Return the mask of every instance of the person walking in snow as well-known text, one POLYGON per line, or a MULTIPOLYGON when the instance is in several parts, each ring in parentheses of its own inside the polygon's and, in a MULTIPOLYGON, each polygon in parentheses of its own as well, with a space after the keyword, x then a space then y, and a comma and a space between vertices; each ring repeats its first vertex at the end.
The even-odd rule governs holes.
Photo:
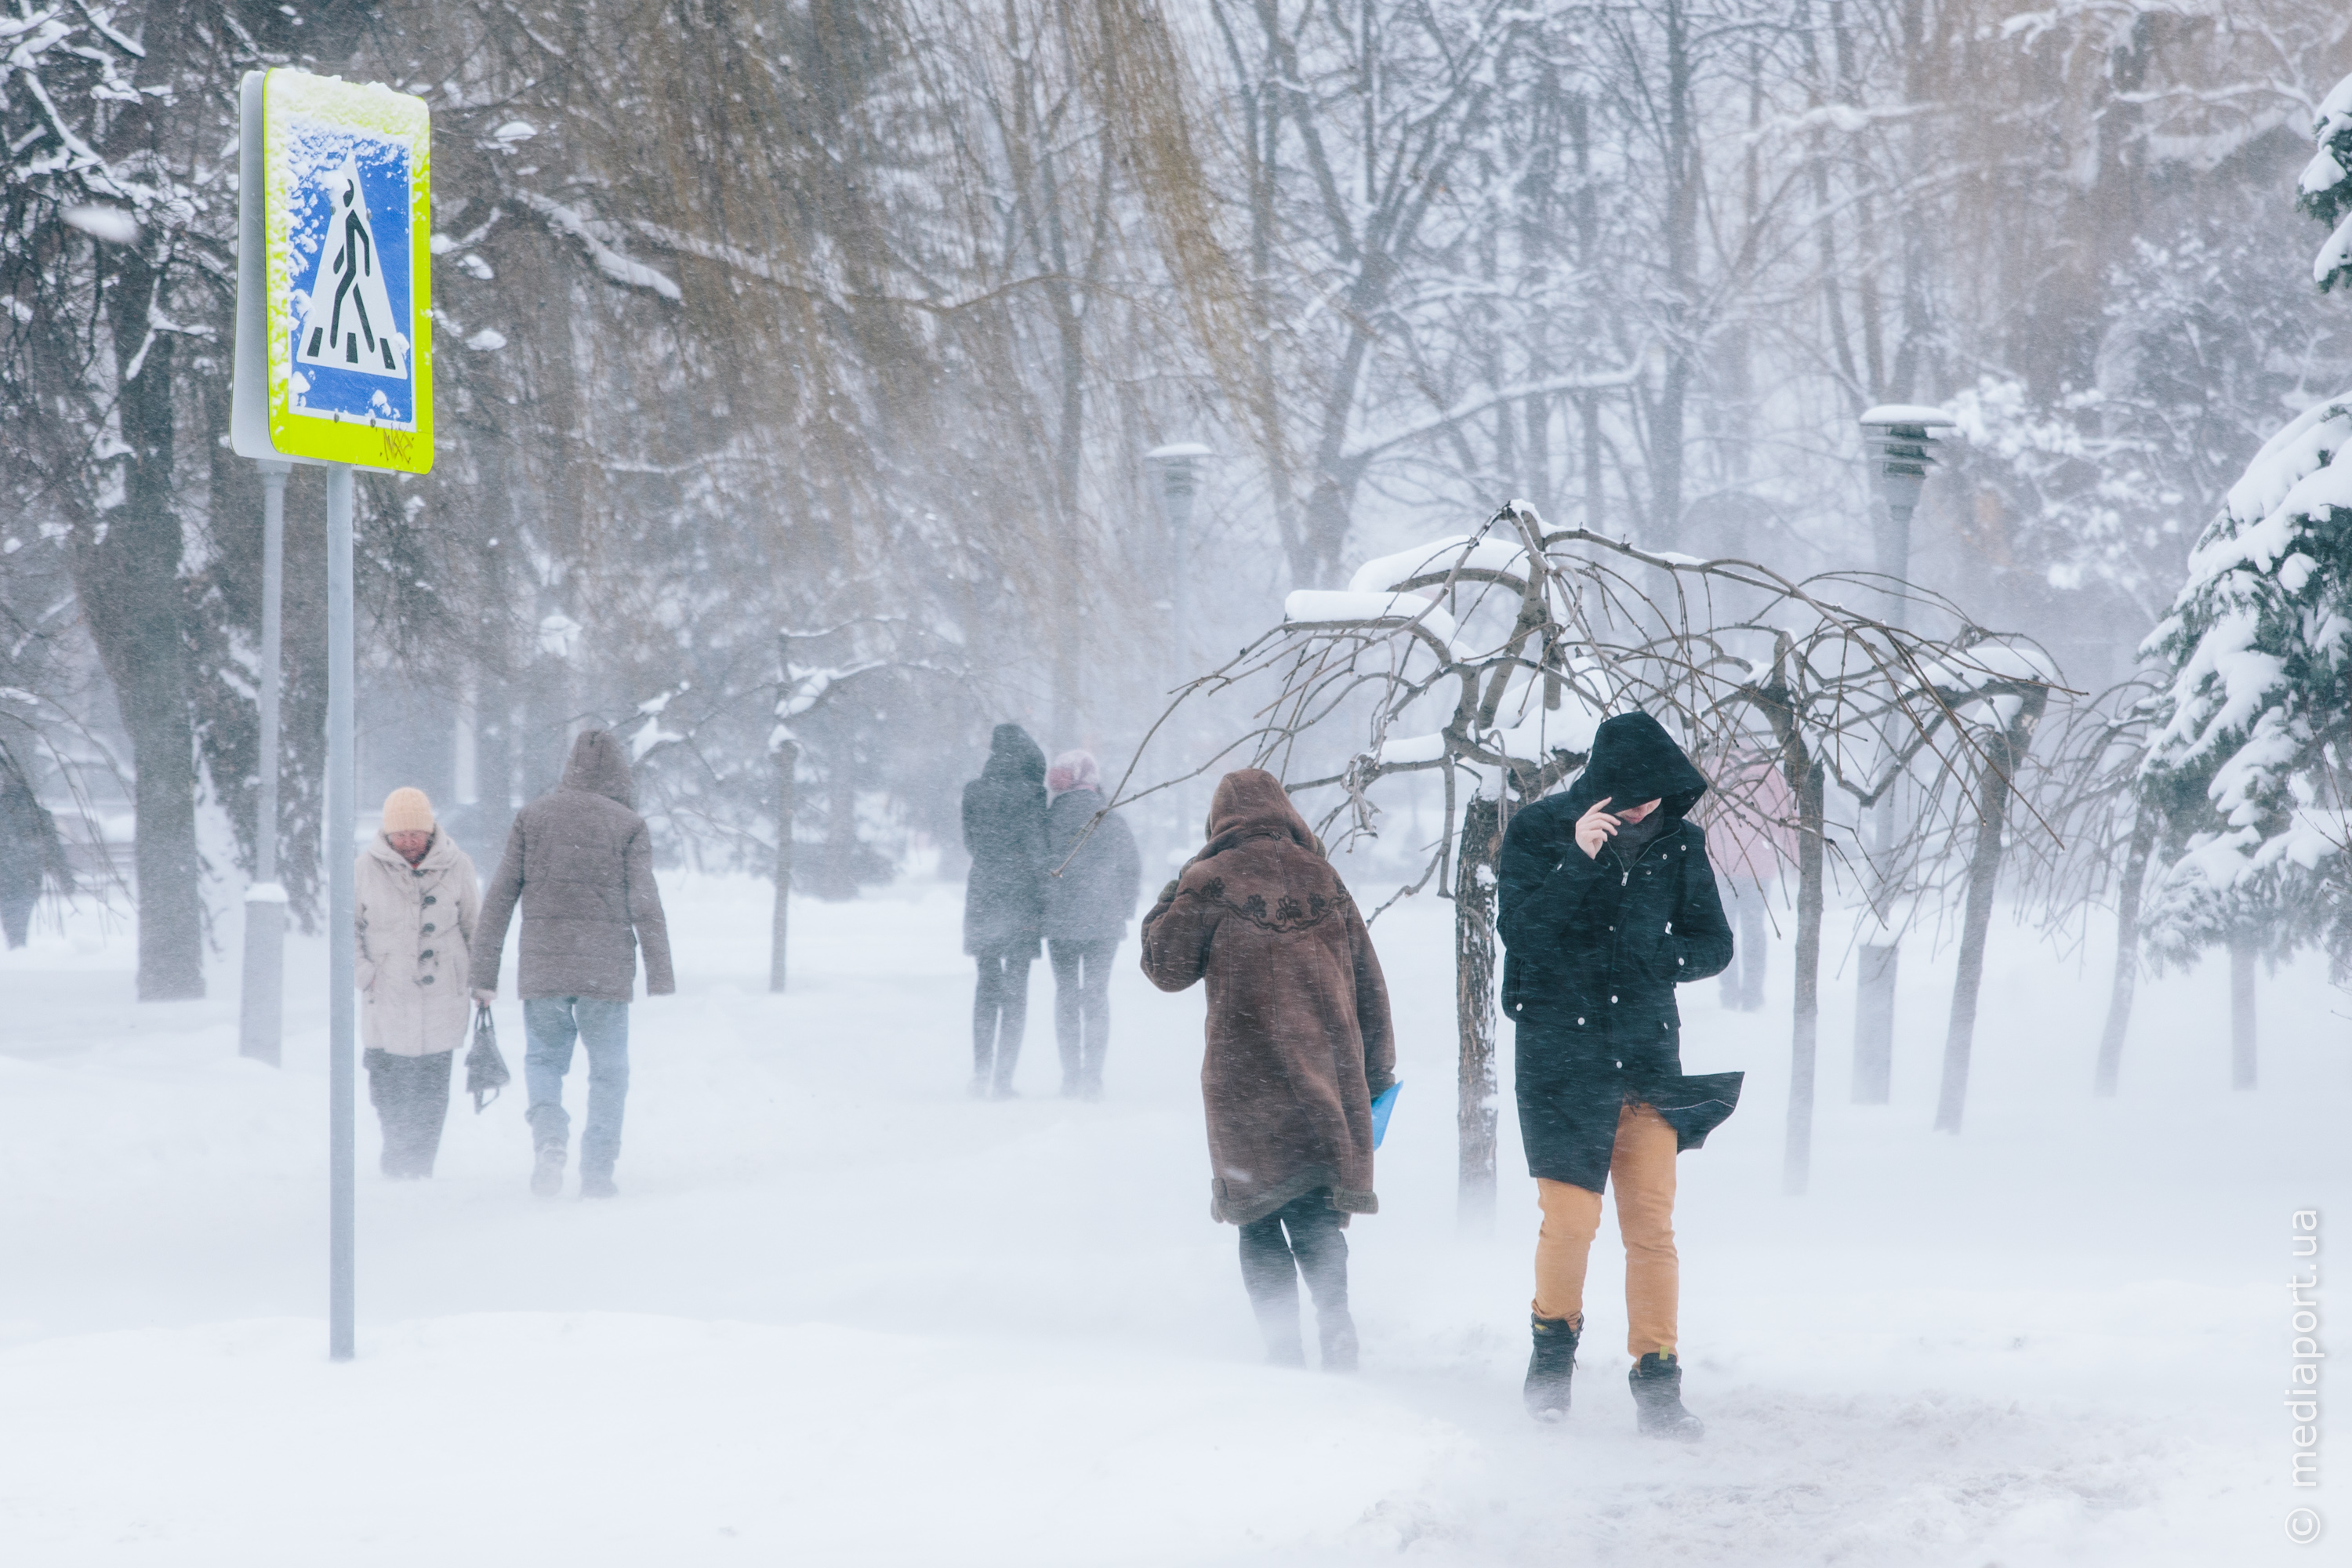
POLYGON ((971 1093, 1013 1099, 1013 1080, 1025 1028, 1029 971, 1041 944, 1047 861, 1045 757, 1034 740, 1017 723, 997 724, 982 775, 965 785, 962 801, 962 843, 971 858, 963 921, 963 947, 979 965, 973 1012, 974 1071, 971 1093))
POLYGON ((649 829, 634 807, 634 783, 620 742, 606 730, 589 730, 575 740, 559 787, 525 805, 513 824, 500 863, 485 895, 471 972, 476 999, 486 1005, 495 997, 507 925, 519 904, 522 914, 517 985, 525 1004, 527 1117, 535 1147, 531 1192, 544 1198, 560 1193, 569 1152, 570 1119, 562 1102, 576 1040, 589 1058, 586 1119, 580 1147, 580 1194, 583 1198, 616 1196, 614 1172, 620 1148, 629 1077, 628 1028, 640 945, 648 995, 668 995, 676 990, 665 916, 653 870, 649 829))
POLYGON ((1063 1067, 1063 1096, 1099 1100, 1108 1031, 1108 983, 1113 956, 1134 912, 1139 889, 1140 861, 1134 837, 1118 812, 1105 813, 1099 765, 1091 752, 1076 749, 1055 757, 1048 771, 1047 874, 1044 885, 1043 930, 1055 978, 1055 1024, 1063 1067))
POLYGON ((1156 986, 1172 993, 1205 979, 1208 1003, 1202 1085, 1212 1171, 1212 1218, 1239 1226, 1241 1270, 1273 1363, 1303 1365, 1297 1282, 1303 1273, 1315 1302, 1324 1370, 1354 1371, 1359 1343, 1349 1305, 1345 1228, 1351 1215, 1376 1213, 1371 1101, 1394 1081, 1393 1041, 1385 983, 1362 916, 1279 781, 1259 769, 1227 773, 1213 794, 1206 845, 1163 890, 1142 923, 1142 969, 1156 986))
POLYGON ((1718 973, 1735 952, 1708 861, 1705 832, 1685 818, 1707 788, 1705 778, 1652 716, 1636 710, 1599 725, 1586 767, 1567 793, 1533 803, 1512 816, 1500 853, 1498 930, 1507 949, 1503 1005, 1517 1026, 1516 1089, 1523 1141, 1542 1210, 1525 1403, 1538 1419, 1555 1419, 1568 1411, 1575 1353, 1583 1331, 1583 1284, 1606 1185, 1612 1184, 1626 1256, 1629 1378, 1643 1434, 1695 1441, 1705 1428, 1681 1404, 1678 1352, 1678 1260, 1672 1226, 1676 1153, 1697 1145, 1736 1104, 1740 1074, 1683 1075, 1674 987, 1718 973))
POLYGON ((437 826, 430 799, 419 789, 402 786, 386 796, 380 832, 356 859, 354 898, 357 984, 362 1001, 363 1062, 383 1133, 381 1169, 389 1179, 424 1179, 431 1176, 448 1110, 453 1055, 464 1040, 468 1022, 467 984, 478 907, 478 881, 471 859, 437 826))
POLYGON ((1715 775, 1722 785, 1708 803, 1714 813, 1706 826, 1708 853, 1735 940, 1734 956, 1719 978, 1721 1005, 1727 1010, 1756 1012, 1763 1005, 1767 906, 1783 862, 1794 860, 1793 837, 1785 825, 1794 816, 1794 802, 1779 766, 1770 757, 1743 750, 1715 775), (1746 812, 1733 811, 1723 798, 1727 792, 1742 800, 1746 812))
POLYGON ((29 937, 31 919, 47 880, 53 880, 60 891, 70 893, 75 886, 70 867, 52 815, 41 805, 25 774, 4 746, 0 746, 0 931, 9 948, 24 948, 29 937))

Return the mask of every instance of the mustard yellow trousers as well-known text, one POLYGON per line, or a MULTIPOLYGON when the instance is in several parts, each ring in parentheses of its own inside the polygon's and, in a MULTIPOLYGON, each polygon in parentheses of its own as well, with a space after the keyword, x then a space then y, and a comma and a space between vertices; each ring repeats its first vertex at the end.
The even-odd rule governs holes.
MULTIPOLYGON (((1672 1226, 1678 1136, 1652 1106, 1630 1101, 1620 1113, 1608 1176, 1626 1250, 1627 1350, 1635 1359, 1653 1352, 1673 1353, 1677 1343, 1678 1261, 1672 1226)), ((1534 1313, 1546 1319, 1568 1319, 1580 1330, 1589 1254, 1601 1221, 1602 1194, 1566 1183, 1538 1178, 1538 1197, 1543 1217, 1536 1252, 1534 1313)))

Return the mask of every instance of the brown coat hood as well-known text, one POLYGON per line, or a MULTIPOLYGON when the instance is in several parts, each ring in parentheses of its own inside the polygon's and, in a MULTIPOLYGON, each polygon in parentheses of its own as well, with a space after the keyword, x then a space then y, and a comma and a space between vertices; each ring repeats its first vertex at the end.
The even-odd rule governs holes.
POLYGON ((1370 1101, 1393 1080, 1393 1047, 1385 984, 1361 915, 1276 779, 1261 770, 1242 770, 1221 781, 1210 815, 1208 845, 1163 891, 1142 926, 1142 967, 1156 985, 1173 992, 1204 980, 1208 1003, 1202 1083, 1213 1175, 1213 1216, 1248 1225, 1300 1195, 1325 1187, 1341 1212, 1376 1212, 1370 1101))

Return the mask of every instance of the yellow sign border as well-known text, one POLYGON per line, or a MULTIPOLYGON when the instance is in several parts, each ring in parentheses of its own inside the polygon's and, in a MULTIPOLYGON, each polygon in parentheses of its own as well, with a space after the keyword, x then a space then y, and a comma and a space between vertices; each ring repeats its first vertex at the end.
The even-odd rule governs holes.
POLYGON ((427 473, 433 467, 430 173, 430 116, 424 100, 375 84, 359 84, 280 67, 266 73, 263 83, 262 151, 268 438, 280 455, 383 470, 427 473), (383 426, 361 417, 330 418, 295 411, 291 405, 294 268, 292 193, 289 186, 290 121, 296 119, 345 128, 406 143, 410 163, 410 363, 415 411, 415 430, 383 426))

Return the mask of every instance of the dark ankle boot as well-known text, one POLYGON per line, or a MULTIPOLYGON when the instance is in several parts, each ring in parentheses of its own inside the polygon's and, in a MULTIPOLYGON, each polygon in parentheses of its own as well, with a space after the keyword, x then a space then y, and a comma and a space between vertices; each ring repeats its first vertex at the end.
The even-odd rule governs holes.
POLYGON ((1531 1315, 1533 1348, 1523 1390, 1526 1405, 1530 1415, 1540 1421, 1557 1421, 1569 1411, 1575 1354, 1580 1336, 1580 1326, 1566 1319, 1550 1319, 1531 1315))
POLYGON ((1629 1385, 1637 1405, 1640 1433, 1644 1436, 1690 1442, 1703 1438, 1705 1431, 1703 1423, 1685 1408, 1680 1400, 1681 1367, 1674 1353, 1651 1352, 1643 1356, 1629 1373, 1629 1385))

